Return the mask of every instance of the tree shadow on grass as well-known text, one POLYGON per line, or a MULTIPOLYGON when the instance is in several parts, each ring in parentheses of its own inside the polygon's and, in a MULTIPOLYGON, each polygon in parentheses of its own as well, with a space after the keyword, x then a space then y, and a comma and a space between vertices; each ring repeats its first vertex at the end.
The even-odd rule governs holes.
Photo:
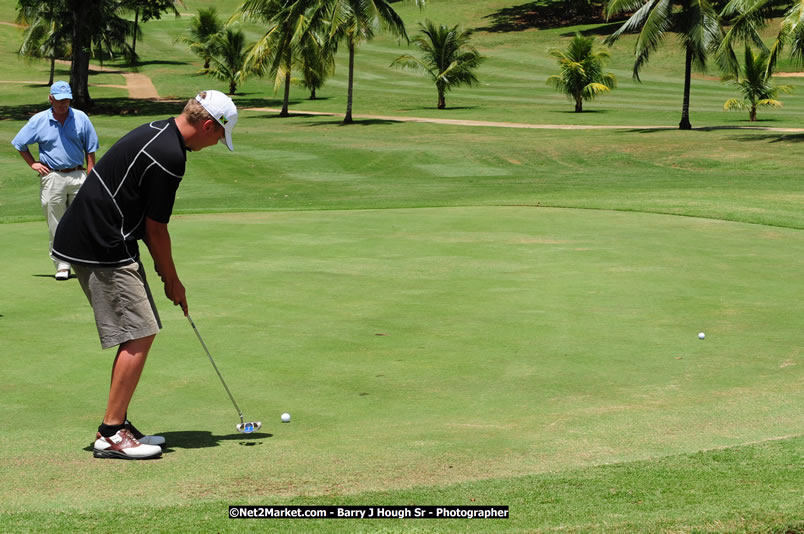
MULTIPOLYGON (((574 109, 550 110, 549 109, 549 113, 561 114, 568 115, 575 115, 582 116, 590 114, 603 114, 610 113, 610 110, 604 109, 593 109, 585 109, 580 112, 575 112, 574 109)), ((574 106, 573 102, 570 107, 574 106)))
POLYGON ((781 143, 800 143, 804 142, 804 133, 793 134, 783 133, 764 133, 764 134, 737 136, 732 137, 731 140, 742 142, 758 142, 781 143))
POLYGON ((404 112, 421 111, 425 111, 429 112, 434 111, 439 113, 444 112, 459 110, 471 110, 478 109, 480 106, 448 106, 444 109, 440 110, 435 106, 421 106, 415 107, 401 108, 398 110, 404 112))
POLYGON ((545 29, 586 24, 604 23, 606 21, 602 11, 602 5, 587 6, 568 9, 566 3, 555 0, 536 0, 531 2, 504 8, 483 17, 490 21, 487 26, 475 28, 476 31, 499 32, 507 32, 522 31, 535 28, 545 29))
MULTIPOLYGON (((142 99, 120 98, 96 98, 87 113, 91 116, 126 116, 130 115, 157 116, 175 116, 180 114, 187 100, 194 94, 185 98, 175 99, 142 99)), ((28 120, 31 116, 49 107, 45 99, 43 103, 18 105, 14 106, 0 106, 0 120, 28 120)), ((236 98, 234 103, 240 108, 281 107, 281 99, 251 98, 236 98)))
MULTIPOLYGON (((722 126, 715 126, 695 127, 688 131, 693 133, 698 132, 711 132, 729 130, 746 132, 745 135, 731 137, 732 140, 747 142, 759 141, 782 142, 789 142, 793 143, 804 142, 804 133, 769 132, 765 128, 758 126, 754 128, 746 126, 740 126, 724 125, 722 126), (751 131, 758 131, 765 132, 752 135, 751 131)), ((618 131, 626 133, 638 133, 649 134, 666 131, 675 130, 679 130, 678 126, 662 126, 638 128, 624 128, 618 131)))
POLYGON ((364 126, 381 125, 400 124, 405 121, 385 119, 353 119, 353 122, 349 124, 344 124, 342 118, 338 117, 331 120, 321 120, 309 123, 306 125, 310 127, 321 126, 342 126, 346 127, 351 126, 364 126))
MULTIPOLYGON (((622 26, 624 20, 619 20, 613 19, 617 21, 603 24, 579 32, 584 36, 589 37, 596 37, 607 36, 613 33, 622 26)), ((563 37, 573 37, 576 32, 568 32, 560 34, 563 37)))

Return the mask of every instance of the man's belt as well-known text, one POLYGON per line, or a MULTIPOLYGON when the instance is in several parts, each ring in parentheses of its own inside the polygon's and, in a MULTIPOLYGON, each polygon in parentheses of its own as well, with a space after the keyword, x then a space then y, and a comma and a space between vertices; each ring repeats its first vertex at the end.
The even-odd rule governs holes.
POLYGON ((78 170, 82 170, 85 168, 81 165, 76 166, 71 168, 61 169, 54 170, 54 172, 65 173, 73 172, 78 170))

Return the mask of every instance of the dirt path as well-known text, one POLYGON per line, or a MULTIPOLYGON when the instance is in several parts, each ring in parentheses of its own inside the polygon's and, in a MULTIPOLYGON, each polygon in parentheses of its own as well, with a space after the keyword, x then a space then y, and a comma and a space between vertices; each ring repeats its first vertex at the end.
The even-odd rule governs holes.
MULTIPOLYGON (((106 73, 119 74, 123 76, 126 83, 125 85, 106 84, 91 84, 91 86, 98 87, 109 87, 129 90, 129 98, 136 99, 160 99, 158 93, 150 78, 146 74, 123 71, 119 69, 101 66, 90 66, 90 71, 98 71, 106 73)), ((57 60, 57 64, 70 65, 70 61, 62 60, 57 60)), ((22 84, 27 82, 18 82, 22 84)))

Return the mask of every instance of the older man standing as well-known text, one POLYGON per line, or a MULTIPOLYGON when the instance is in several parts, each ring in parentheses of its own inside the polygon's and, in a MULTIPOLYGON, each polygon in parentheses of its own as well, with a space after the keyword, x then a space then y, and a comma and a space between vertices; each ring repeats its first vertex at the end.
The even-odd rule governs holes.
MULTIPOLYGON (((18 150, 25 161, 40 176, 40 201, 48 224, 51 250, 58 223, 94 165, 96 152, 98 148, 98 137, 91 122, 85 113, 70 107, 72 95, 68 82, 58 81, 51 86, 49 98, 51 108, 34 115, 18 133, 12 141, 12 145, 18 150), (38 143, 38 160, 33 157, 27 145, 38 143)), ((66 280, 70 277, 70 264, 51 256, 56 270, 55 279, 66 280)))

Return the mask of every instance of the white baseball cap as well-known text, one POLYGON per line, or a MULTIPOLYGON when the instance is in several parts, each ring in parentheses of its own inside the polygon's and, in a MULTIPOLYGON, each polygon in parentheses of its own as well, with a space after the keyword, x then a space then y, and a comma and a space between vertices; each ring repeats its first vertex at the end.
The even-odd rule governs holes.
POLYGON ((204 108, 225 130, 225 143, 229 150, 233 152, 231 133, 238 119, 238 114, 237 109, 231 98, 219 91, 213 90, 207 90, 197 95, 196 99, 204 108))

